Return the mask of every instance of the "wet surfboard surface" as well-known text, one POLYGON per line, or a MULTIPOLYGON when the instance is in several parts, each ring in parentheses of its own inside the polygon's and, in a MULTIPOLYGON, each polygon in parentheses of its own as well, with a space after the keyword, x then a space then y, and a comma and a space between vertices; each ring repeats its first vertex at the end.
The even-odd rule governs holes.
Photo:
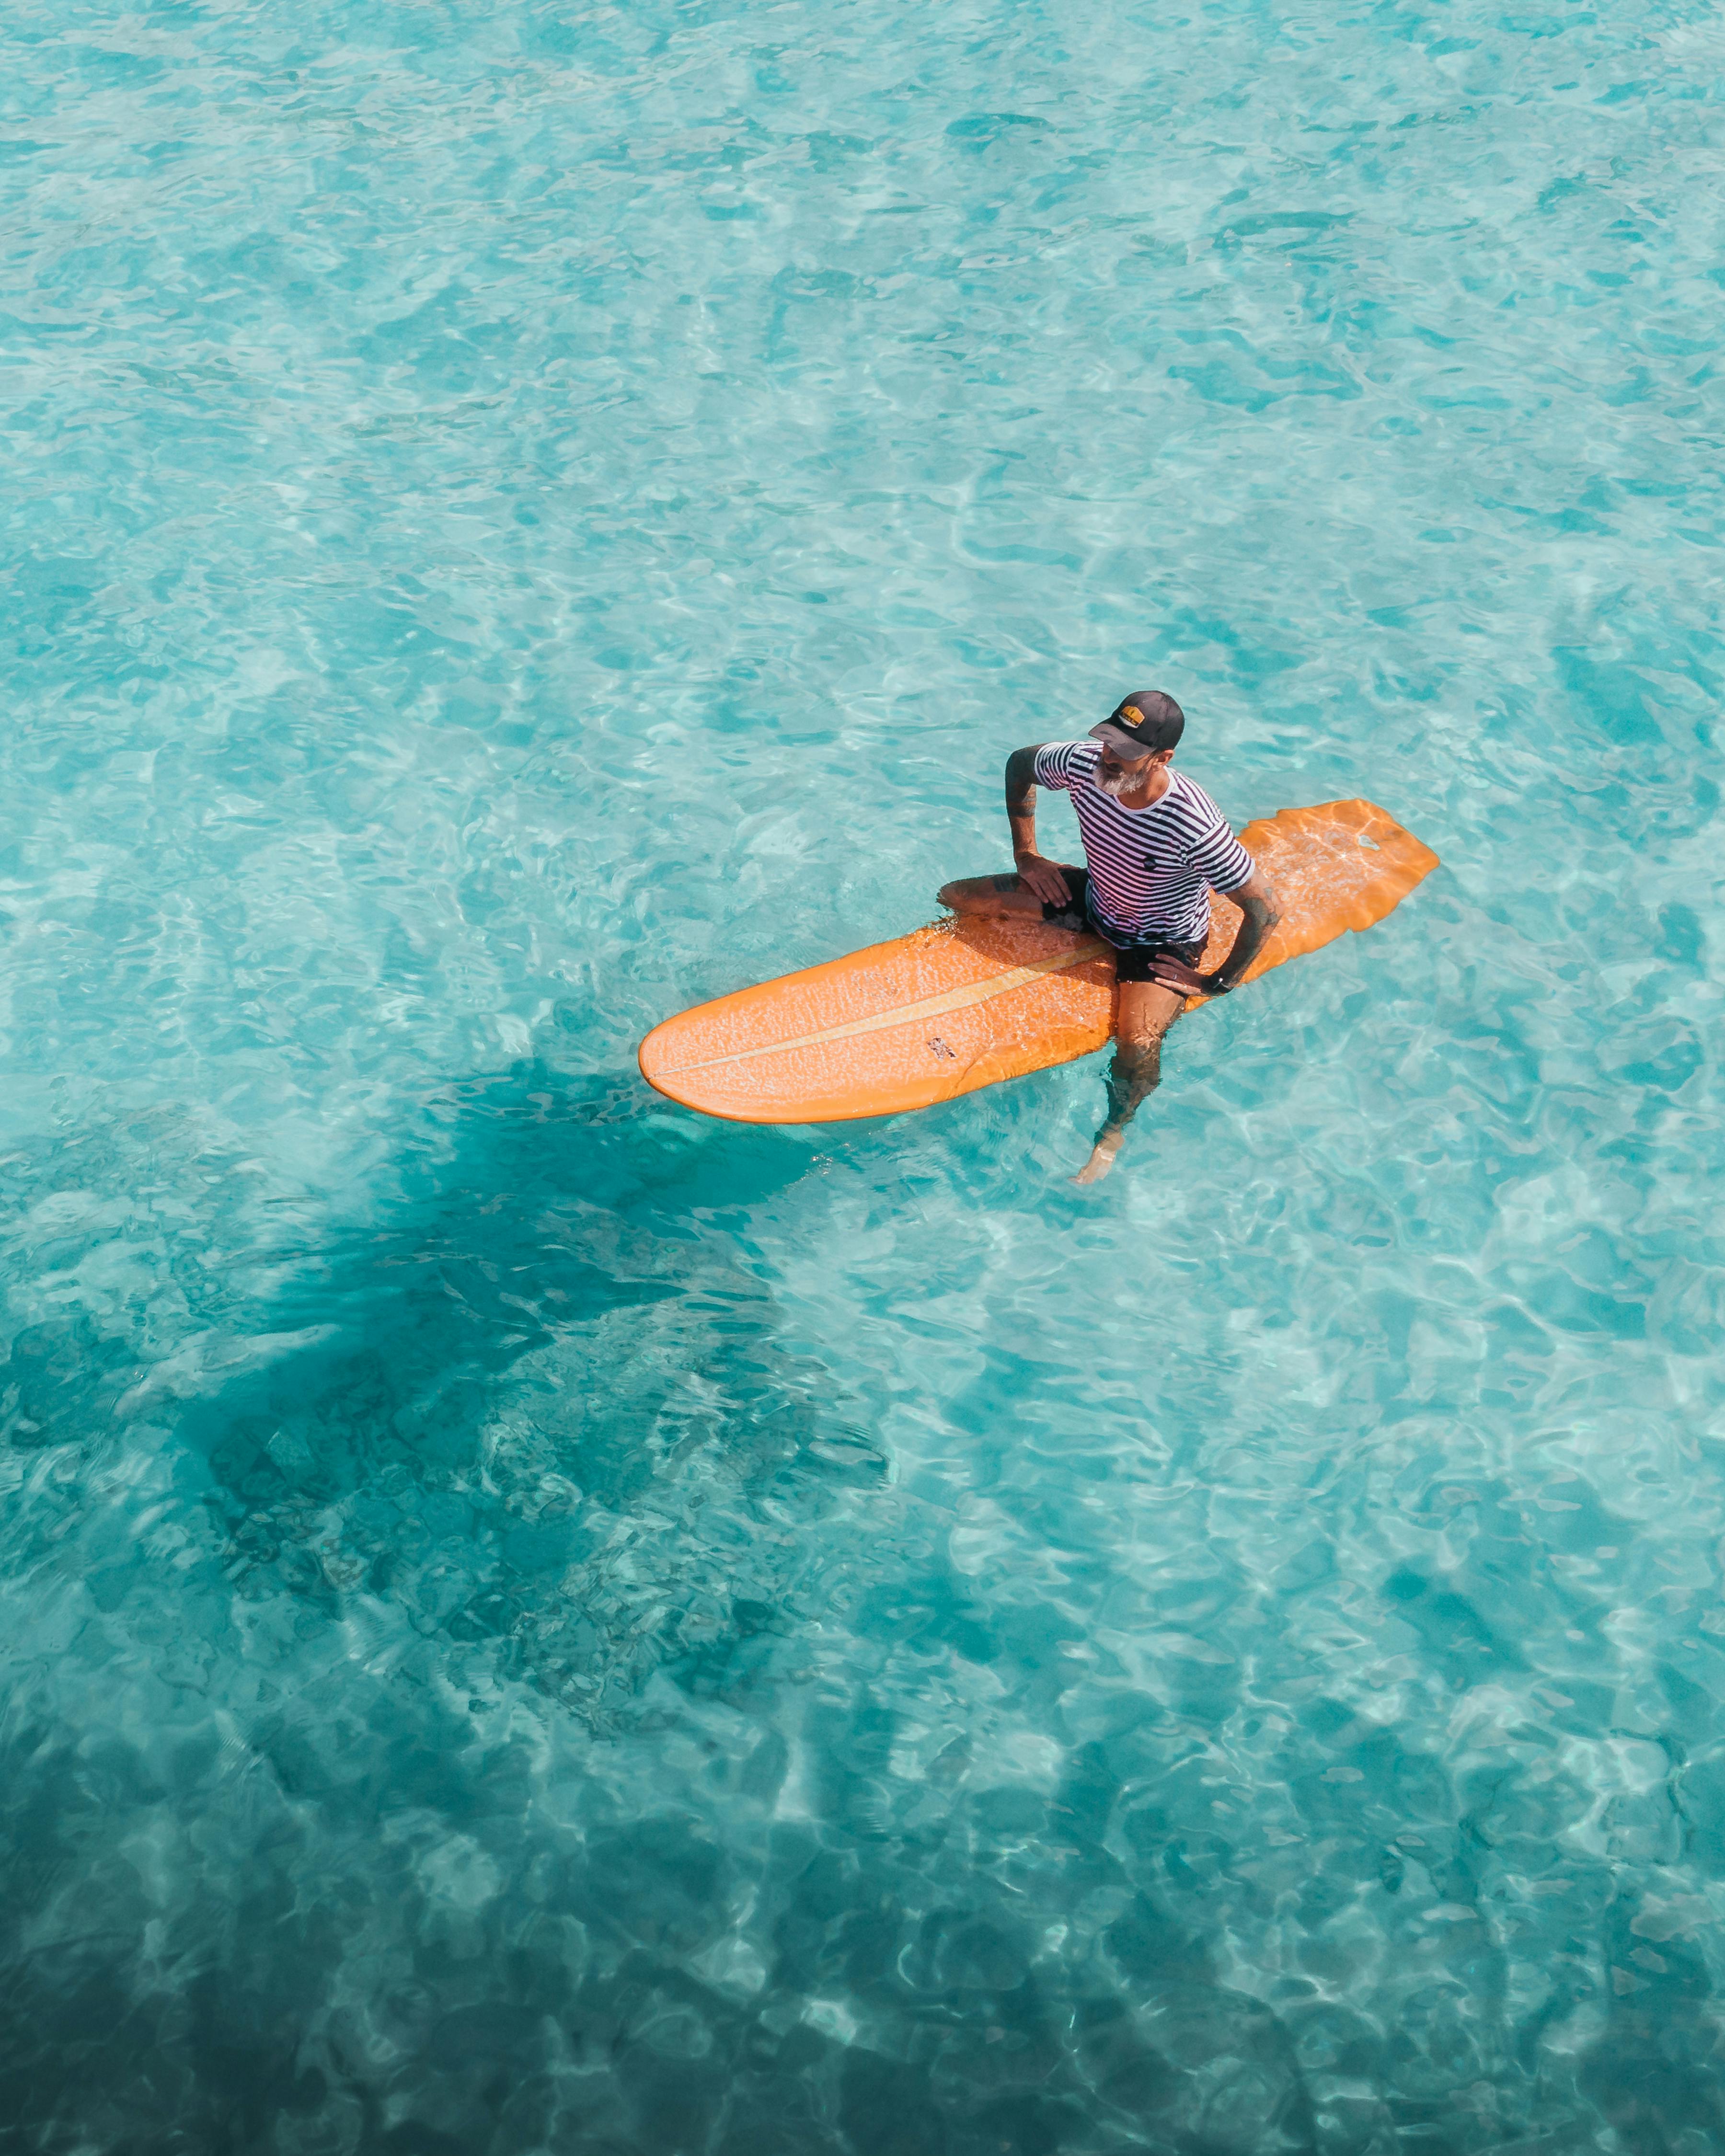
MULTIPOLYGON (((821 1122, 904 1112, 1075 1059, 1101 1047, 1111 1036, 1116 990, 1113 953, 1102 940, 1034 921, 945 920, 900 937, 699 1005, 655 1027, 639 1050, 643 1075, 665 1096, 711 1116, 762 1123, 821 1122)), ((1248 825, 1240 837, 1275 889, 1282 919, 1245 976, 1248 982, 1276 966, 1382 921, 1438 864, 1438 857, 1376 804, 1355 798, 1286 810, 1248 825)), ((1215 896, 1204 967, 1213 969, 1230 947, 1241 916, 1215 896)))

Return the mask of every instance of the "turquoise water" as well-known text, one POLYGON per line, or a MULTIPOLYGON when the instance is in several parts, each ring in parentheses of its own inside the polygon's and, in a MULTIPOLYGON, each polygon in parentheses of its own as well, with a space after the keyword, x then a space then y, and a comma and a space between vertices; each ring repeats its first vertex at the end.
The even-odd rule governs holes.
POLYGON ((1717 914, 1721 28, 1702 5, 1080 8, 795 0, 120 8, 22 0, 3 44, 4 974, 0 2115, 26 2151, 649 2156, 1703 2153, 1720 2147, 1725 1752, 1717 914), (644 1089, 634 1044, 682 1004, 917 924, 942 880, 1003 865, 999 768, 1013 746, 1077 732, 1143 680, 1186 705, 1189 768, 1235 818, 1361 793, 1408 822, 1445 863, 1396 916, 1186 1023, 1113 1180, 1071 1190, 1102 1096, 1094 1060, 896 1122, 779 1132, 702 1123, 644 1089))

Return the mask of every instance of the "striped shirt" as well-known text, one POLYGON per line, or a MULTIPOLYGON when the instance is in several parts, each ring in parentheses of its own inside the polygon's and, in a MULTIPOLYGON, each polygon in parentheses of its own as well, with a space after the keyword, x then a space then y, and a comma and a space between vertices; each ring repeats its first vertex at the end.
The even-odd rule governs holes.
POLYGON ((1080 825, 1090 878, 1091 908, 1097 926, 1111 942, 1145 942, 1158 937, 1196 942, 1208 935, 1208 887, 1229 894, 1252 875, 1255 865, 1204 789, 1183 774, 1171 772, 1167 790, 1147 808, 1130 809, 1092 783, 1102 749, 1096 741, 1087 738, 1042 747, 1034 758, 1034 778, 1038 786, 1070 793, 1080 825))

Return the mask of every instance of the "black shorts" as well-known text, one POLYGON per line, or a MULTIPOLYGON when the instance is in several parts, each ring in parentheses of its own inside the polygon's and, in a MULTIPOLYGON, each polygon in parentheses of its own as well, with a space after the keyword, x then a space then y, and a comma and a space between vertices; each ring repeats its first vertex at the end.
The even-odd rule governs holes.
POLYGON ((1089 875, 1085 870, 1063 865, 1062 870, 1072 896, 1065 906, 1045 901, 1042 910, 1044 921, 1096 934, 1114 947, 1117 957, 1117 979, 1122 983, 1140 983, 1151 979, 1151 962, 1159 955, 1172 954, 1185 964, 1196 968, 1202 958, 1209 937, 1193 942, 1160 937, 1123 944, 1096 921, 1089 904, 1089 875))

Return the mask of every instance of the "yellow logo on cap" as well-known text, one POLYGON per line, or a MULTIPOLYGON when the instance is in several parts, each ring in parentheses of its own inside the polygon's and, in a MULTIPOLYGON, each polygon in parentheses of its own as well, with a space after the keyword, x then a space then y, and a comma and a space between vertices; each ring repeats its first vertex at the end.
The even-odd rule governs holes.
POLYGON ((1127 704, 1122 706, 1118 716, 1134 726, 1142 726, 1144 722, 1143 715, 1136 706, 1127 704))

